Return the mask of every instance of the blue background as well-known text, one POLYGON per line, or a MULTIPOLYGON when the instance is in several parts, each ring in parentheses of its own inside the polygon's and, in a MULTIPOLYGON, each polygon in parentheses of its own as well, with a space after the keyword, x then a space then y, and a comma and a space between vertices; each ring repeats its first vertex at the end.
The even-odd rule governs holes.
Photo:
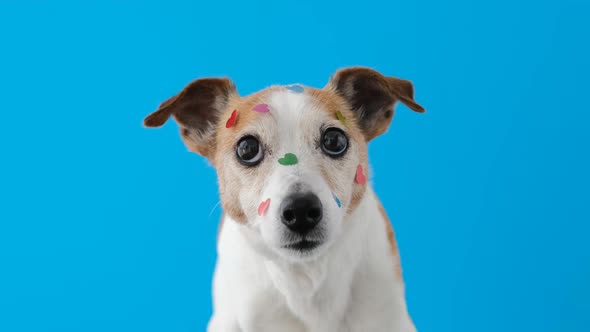
POLYGON ((338 67, 364 65, 415 82, 417 100, 429 110, 419 115, 400 105, 389 133, 370 143, 374 185, 392 218, 401 250, 410 311, 420 331, 589 331, 590 286, 589 135, 588 78, 590 74, 589 2, 585 1, 408 1, 360 2, 270 1, 228 2, 166 1, 34 2, 4 0, 0 6, 0 207, 0 331, 203 331, 211 311, 210 296, 219 208, 212 211, 218 200, 215 173, 200 156, 186 152, 173 122, 158 130, 143 129, 142 118, 195 77, 229 75, 244 95, 271 84, 299 82, 320 88, 338 67))

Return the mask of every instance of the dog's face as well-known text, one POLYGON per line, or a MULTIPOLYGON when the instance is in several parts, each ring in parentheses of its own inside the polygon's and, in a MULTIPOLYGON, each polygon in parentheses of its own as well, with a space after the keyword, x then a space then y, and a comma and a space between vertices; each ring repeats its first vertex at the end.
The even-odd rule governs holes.
POLYGON ((341 231, 343 218, 348 210, 352 210, 362 196, 365 186, 355 182, 356 168, 360 165, 364 171, 367 165, 366 143, 362 133, 353 120, 352 112, 343 99, 329 91, 304 88, 302 92, 295 92, 284 87, 274 87, 229 104, 229 115, 235 108, 239 112, 235 126, 218 130, 214 163, 219 175, 221 198, 226 211, 259 234, 267 246, 286 256, 307 257, 318 253, 335 239, 341 231), (257 105, 266 105, 268 112, 253 112, 257 105), (350 121, 343 123, 336 116, 337 111, 350 121))
POLYGON ((180 93, 162 104, 159 110, 147 117, 144 123, 148 126, 161 126, 172 114, 181 126, 181 136, 191 150, 209 158, 218 174, 222 204, 225 212, 234 220, 244 225, 244 231, 265 249, 293 261, 316 257, 337 240, 346 224, 346 218, 357 206, 364 195, 368 168, 367 142, 386 130, 393 117, 393 104, 399 100, 420 113, 424 109, 413 101, 413 89, 410 82, 385 76, 366 68, 351 68, 338 71, 323 90, 298 86, 272 87, 243 98, 239 97, 232 83, 226 79, 203 79, 193 82, 180 93))

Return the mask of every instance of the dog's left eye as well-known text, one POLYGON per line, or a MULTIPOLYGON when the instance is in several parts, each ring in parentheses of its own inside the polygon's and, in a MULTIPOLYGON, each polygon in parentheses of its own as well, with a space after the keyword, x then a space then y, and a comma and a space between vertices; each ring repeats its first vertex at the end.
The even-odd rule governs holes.
POLYGON ((344 155, 348 147, 348 139, 341 129, 335 128, 329 128, 324 131, 322 138, 321 147, 324 153, 330 157, 335 158, 340 157, 344 155))
POLYGON ((262 161, 264 154, 263 149, 260 145, 259 140, 252 136, 246 136, 241 138, 236 147, 236 152, 237 158, 239 162, 246 166, 254 166, 258 164, 262 161))

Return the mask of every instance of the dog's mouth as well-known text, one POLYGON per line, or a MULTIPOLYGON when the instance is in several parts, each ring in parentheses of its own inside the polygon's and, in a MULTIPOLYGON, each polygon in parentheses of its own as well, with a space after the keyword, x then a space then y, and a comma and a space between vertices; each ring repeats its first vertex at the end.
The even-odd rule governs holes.
POLYGON ((301 251, 303 252, 312 250, 319 246, 321 243, 321 241, 309 240, 304 238, 300 240, 286 245, 284 245, 284 248, 292 250, 301 251))

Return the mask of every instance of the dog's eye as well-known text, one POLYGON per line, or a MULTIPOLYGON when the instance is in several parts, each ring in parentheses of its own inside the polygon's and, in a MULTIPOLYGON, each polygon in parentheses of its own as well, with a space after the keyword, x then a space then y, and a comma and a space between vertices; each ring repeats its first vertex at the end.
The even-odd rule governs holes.
POLYGON ((244 165, 249 166, 254 166, 258 164, 262 161, 263 157, 263 150, 259 142, 255 137, 251 136, 246 136, 240 139, 236 147, 236 153, 238 161, 244 165))
POLYGON ((346 151, 348 147, 348 139, 341 129, 335 128, 329 128, 324 131, 321 144, 321 147, 324 153, 330 157, 337 158, 343 156, 346 151))

